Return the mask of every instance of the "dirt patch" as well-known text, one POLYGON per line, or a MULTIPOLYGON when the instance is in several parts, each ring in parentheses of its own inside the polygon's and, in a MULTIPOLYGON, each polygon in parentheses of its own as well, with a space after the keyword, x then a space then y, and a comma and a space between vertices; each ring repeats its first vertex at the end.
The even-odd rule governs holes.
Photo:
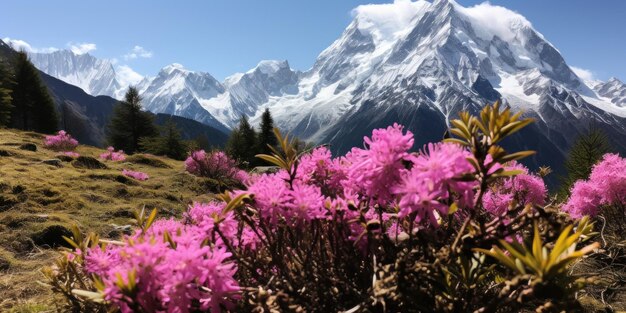
POLYGON ((26 143, 19 146, 19 149, 29 151, 36 152, 37 150, 37 145, 36 145, 32 143, 26 143))
POLYGON ((81 156, 76 159, 76 160, 72 162, 72 165, 77 168, 92 169, 107 169, 108 167, 104 164, 95 158, 86 156, 81 156))
POLYGON ((90 174, 86 176, 93 180, 104 180, 113 181, 127 185, 138 185, 136 182, 129 178, 120 174, 90 174))
POLYGON ((36 245, 43 247, 49 247, 51 248, 63 246, 66 247, 70 247, 69 243, 68 243, 62 238, 65 236, 71 238, 72 234, 70 230, 66 227, 62 225, 57 224, 53 224, 46 227, 42 230, 33 234, 31 238, 36 245))

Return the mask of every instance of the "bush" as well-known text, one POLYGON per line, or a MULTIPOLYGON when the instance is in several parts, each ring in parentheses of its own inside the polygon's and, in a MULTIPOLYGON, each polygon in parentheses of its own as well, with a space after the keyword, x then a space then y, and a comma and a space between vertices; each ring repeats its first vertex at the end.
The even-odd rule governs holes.
POLYGON ((79 143, 67 133, 62 130, 55 135, 45 136, 44 145, 47 148, 54 151, 71 151, 75 150, 79 143))
POLYGON ((616 154, 605 154, 600 162, 593 166, 588 180, 579 180, 575 182, 571 190, 571 196, 562 209, 575 218, 580 218, 586 215, 591 216, 597 216, 602 206, 619 205, 626 203, 626 159, 622 158, 616 154))
POLYGON ((185 161, 185 168, 190 173, 197 176, 220 180, 236 180, 241 182, 245 181, 247 177, 247 173, 237 168, 235 160, 230 159, 223 151, 216 151, 207 153, 203 150, 199 150, 192 153, 185 161))
POLYGON ((100 154, 100 159, 111 161, 115 161, 118 162, 123 161, 127 158, 123 150, 120 150, 116 152, 114 147, 110 146, 107 148, 107 152, 100 154))
POLYGON ((148 179, 149 177, 149 175, 143 172, 138 171, 134 171, 125 169, 122 170, 122 175, 133 178, 140 181, 144 181, 148 179))
MULTIPOLYGON (((548 204, 542 179, 514 162, 533 153, 528 151, 507 153, 498 143, 530 122, 495 105, 485 108, 478 119, 463 112, 461 119, 452 121, 454 138, 425 146, 419 153, 412 153, 413 135, 397 125, 374 131, 370 138, 365 138, 365 149, 353 148, 345 157, 333 158, 323 146, 302 157, 292 143, 279 136, 280 153, 260 156, 263 160, 282 168, 276 173, 250 177, 245 183, 245 189, 220 194, 218 202, 191 205, 181 220, 156 220, 156 210, 147 216, 143 211, 136 214, 138 227, 135 234, 109 245, 93 234, 85 238, 75 231, 73 245, 57 263, 57 270, 45 270, 53 290, 65 295, 69 305, 75 308, 119 309, 123 312, 169 311, 182 312, 339 312, 461 312, 576 311, 581 309, 575 296, 587 279, 571 273, 570 266, 599 246, 591 242, 593 223, 587 216, 573 222, 548 204)), ((200 174, 213 155, 198 151, 186 161, 189 172, 200 174)))

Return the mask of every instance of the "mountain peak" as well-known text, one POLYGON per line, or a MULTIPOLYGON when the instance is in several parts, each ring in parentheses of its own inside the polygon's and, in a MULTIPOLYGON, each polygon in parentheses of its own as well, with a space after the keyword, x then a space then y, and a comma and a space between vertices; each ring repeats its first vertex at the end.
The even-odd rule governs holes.
POLYGON ((186 71, 185 67, 182 64, 178 63, 172 63, 162 68, 161 72, 167 72, 165 73, 170 74, 173 72, 177 70, 182 71, 186 71))
POLYGON ((282 69, 287 68, 288 70, 289 66, 289 65, 288 61, 284 60, 263 60, 258 63, 258 65, 251 71, 255 71, 257 70, 261 72, 262 73, 270 75, 275 73, 282 69))
POLYGON ((623 82, 616 77, 611 77, 607 82, 607 83, 612 84, 624 84, 623 82))
POLYGON ((422 12, 432 4, 427 1, 423 0, 414 1, 406 0, 397 0, 392 3, 384 4, 372 4, 360 5, 351 11, 354 18, 354 24, 362 34, 373 36, 377 42, 384 41, 391 41, 408 31, 413 21, 420 16, 420 12, 422 12))

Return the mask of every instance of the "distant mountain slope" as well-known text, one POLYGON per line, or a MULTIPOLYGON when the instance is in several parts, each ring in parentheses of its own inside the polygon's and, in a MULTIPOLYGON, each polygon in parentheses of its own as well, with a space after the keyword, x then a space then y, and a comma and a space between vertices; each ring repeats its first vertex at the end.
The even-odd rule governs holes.
MULTIPOLYGON (((61 117, 60 127, 68 131, 82 143, 101 147, 105 145, 107 125, 113 112, 113 107, 119 101, 107 96, 99 96, 95 97, 88 94, 80 88, 64 82, 40 71, 41 79, 46 85, 51 95, 55 101, 61 117)), ((217 146, 223 146, 227 138, 226 133, 193 120, 174 116, 173 121, 181 131, 184 139, 191 140, 203 135, 209 140, 210 144, 217 146)), ((15 51, 10 47, 0 40, 0 59, 7 61, 14 57, 15 51)), ((165 123, 167 115, 160 115, 155 118, 157 124, 165 123)))
POLYGON ((212 146, 217 147, 224 147, 228 139, 228 135, 223 132, 212 127, 201 123, 194 120, 174 115, 160 113, 155 115, 155 123, 159 125, 164 125, 171 120, 176 125, 180 132, 183 139, 188 140, 194 140, 198 139, 205 140, 212 146))
POLYGON ((105 95, 117 98, 121 98, 123 92, 121 84, 117 80, 116 73, 111 62, 107 60, 98 59, 88 53, 82 54, 77 54, 69 50, 60 50, 50 53, 30 53, 31 60, 36 67, 49 75, 75 86, 79 87, 87 93, 94 96, 105 95))

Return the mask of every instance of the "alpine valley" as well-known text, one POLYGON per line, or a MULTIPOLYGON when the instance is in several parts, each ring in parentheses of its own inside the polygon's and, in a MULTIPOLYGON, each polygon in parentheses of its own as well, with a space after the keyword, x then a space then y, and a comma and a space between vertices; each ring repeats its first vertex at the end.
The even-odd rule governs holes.
MULTIPOLYGON (((543 151, 528 162, 530 166, 548 165, 560 173, 564 157, 574 140, 590 127, 600 128, 607 133, 618 151, 626 152, 626 84, 614 78, 606 82, 585 81, 575 74, 558 50, 521 15, 501 7, 487 4, 466 8, 451 0, 418 0, 356 7, 354 19, 337 40, 319 54, 312 68, 302 72, 291 68, 287 61, 262 61, 247 73, 237 73, 220 82, 206 72, 190 70, 179 64, 171 64, 161 69, 155 77, 146 77, 138 84, 146 110, 189 118, 225 132, 235 126, 242 114, 250 117, 253 124, 258 123, 262 112, 268 107, 279 127, 305 140, 316 143, 329 143, 334 153, 345 153, 348 148, 359 144, 371 130, 397 123, 404 125, 415 134, 416 146, 441 139, 448 127, 448 121, 464 109, 476 114, 485 104, 498 100, 537 121, 507 143, 510 147, 543 151)), ((93 96, 105 95, 119 98, 126 86, 121 85, 111 61, 97 59, 89 54, 77 55, 70 51, 57 51, 49 54, 33 54, 32 61, 43 72, 82 89, 93 96)))

